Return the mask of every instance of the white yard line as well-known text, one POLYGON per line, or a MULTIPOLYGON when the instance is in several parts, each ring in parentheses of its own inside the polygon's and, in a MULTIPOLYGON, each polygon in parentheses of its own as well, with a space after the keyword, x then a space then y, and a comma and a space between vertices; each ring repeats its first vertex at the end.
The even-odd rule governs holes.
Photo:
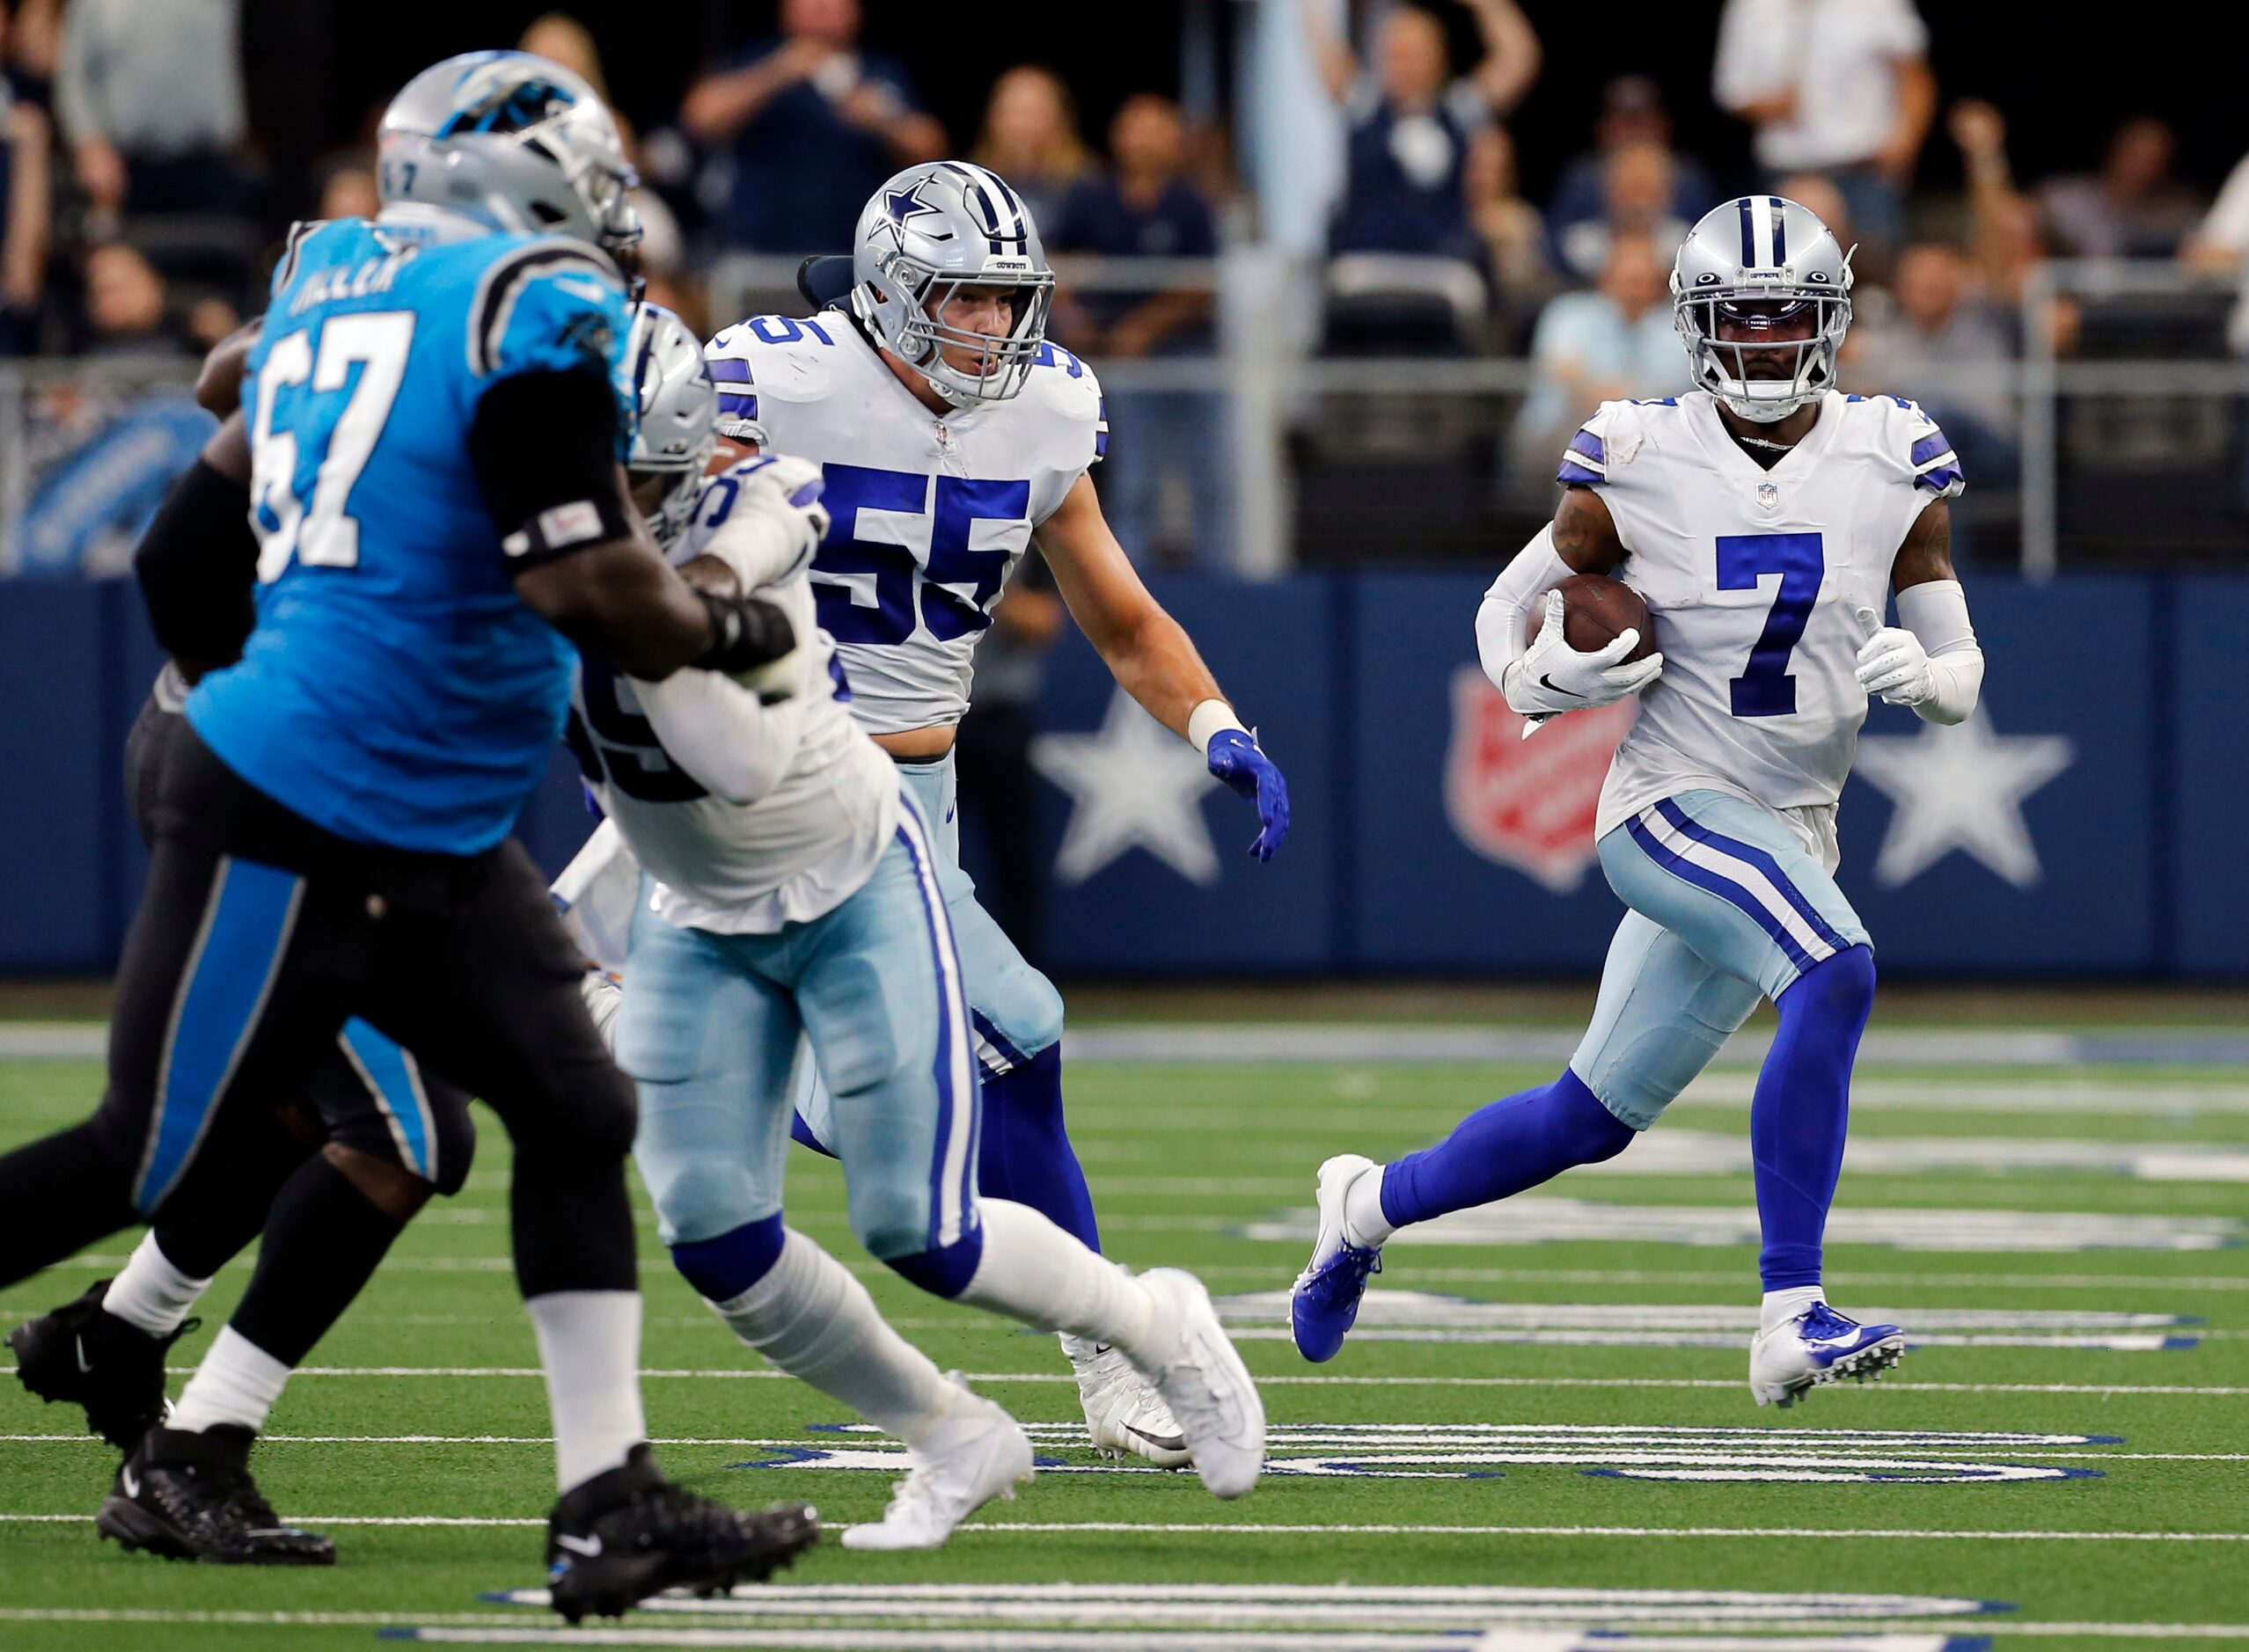
MULTIPOLYGON (((1744 1385, 1737 1379, 1549 1377, 1258 1375, 1260 1386, 1435 1386, 1439 1387, 1675 1389, 1737 1390, 1744 1385)), ((1884 1393, 1996 1393, 2102 1395, 2179 1395, 2205 1397, 2249 1397, 2249 1386, 2122 1384, 1945 1383, 1894 1379, 1832 1390, 1841 1395, 1878 1396, 1884 1393)), ((542 1378, 538 1367, 309 1366, 297 1369, 294 1378, 542 1378)), ((792 1380, 773 1369, 644 1369, 640 1375, 648 1379, 792 1380)), ((964 1374, 971 1382, 1073 1385, 1075 1377, 1066 1371, 972 1371, 964 1374)), ((196 1366, 167 1367, 169 1375, 193 1375, 196 1366)))

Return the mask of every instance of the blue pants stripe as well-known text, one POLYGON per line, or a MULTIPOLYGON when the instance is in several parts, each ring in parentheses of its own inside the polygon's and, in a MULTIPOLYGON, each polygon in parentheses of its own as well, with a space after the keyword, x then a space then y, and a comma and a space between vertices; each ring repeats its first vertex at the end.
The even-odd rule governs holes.
POLYGON ((1749 890, 1714 872, 1695 865, 1666 845, 1636 817, 1624 822, 1635 841, 1653 862, 1667 872, 1736 906, 1770 935, 1798 970, 1808 969, 1814 961, 1790 932, 1749 890))
POLYGON ((355 1017, 347 1022, 341 1035, 346 1050, 389 1122, 406 1167, 428 1181, 436 1181, 435 1148, 428 1123, 424 1094, 411 1056, 366 1022, 355 1017))
POLYGON ((956 1243, 969 1228, 973 1210, 977 1094, 974 1064, 968 1057, 966 1007, 961 988, 958 961, 925 832, 910 800, 896 834, 913 866, 929 942, 939 1000, 934 1072, 940 1107, 931 1167, 929 1248, 937 1249, 956 1243), (958 1152, 957 1166, 949 1165, 958 1152))
POLYGON ((981 1012, 971 1007, 971 1019, 973 1028, 990 1046, 1004 1064, 1003 1071, 1026 1065, 1029 1058, 1013 1044, 992 1020, 981 1012))
POLYGON ((1776 860, 1765 850, 1715 831, 1689 816, 1671 799, 1659 800, 1655 808, 1675 830, 1709 846, 1743 860, 1763 873, 1773 886, 1823 941, 1839 952, 1853 944, 1842 937, 1782 870, 1776 860))
POLYGON ((291 934, 304 886, 301 879, 282 870, 223 856, 218 861, 202 925, 183 973, 162 1056, 149 1140, 132 1192, 136 1210, 149 1213, 169 1194, 188 1166, 207 1132, 256 1027, 291 934))

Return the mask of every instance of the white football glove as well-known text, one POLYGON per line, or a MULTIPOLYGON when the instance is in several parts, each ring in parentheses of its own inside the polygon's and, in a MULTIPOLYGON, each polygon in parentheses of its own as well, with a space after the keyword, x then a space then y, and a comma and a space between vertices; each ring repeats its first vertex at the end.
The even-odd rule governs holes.
POLYGON ((820 499, 824 482, 819 464, 785 454, 749 460, 725 473, 719 485, 731 483, 740 490, 724 519, 699 548, 728 564, 745 593, 778 583, 808 566, 830 524, 830 513, 820 499))
POLYGON ((1526 718, 1525 738, 1548 718, 1565 712, 1611 704, 1640 691, 1660 676, 1664 662, 1659 652, 1631 664, 1623 662, 1640 640, 1637 628, 1628 628, 1596 652, 1580 652, 1569 646, 1564 635, 1564 603, 1559 590, 1550 590, 1545 596, 1542 625, 1525 654, 1506 669, 1502 691, 1510 706, 1526 718))
POLYGON ((1910 631, 1883 625, 1880 612, 1862 604, 1852 610, 1864 641, 1857 654, 1855 677, 1868 694, 1896 705, 1918 706, 1931 699, 1937 691, 1929 656, 1922 641, 1910 631))

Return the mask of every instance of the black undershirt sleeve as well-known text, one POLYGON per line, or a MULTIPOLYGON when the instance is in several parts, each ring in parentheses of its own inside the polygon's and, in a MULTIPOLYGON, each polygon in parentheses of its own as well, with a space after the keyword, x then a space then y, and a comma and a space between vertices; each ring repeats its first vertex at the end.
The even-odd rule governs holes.
POLYGON ((238 660, 253 628, 259 546, 249 523, 248 486, 230 479, 201 457, 172 485, 136 550, 133 566, 158 641, 190 681, 238 660))
POLYGON ((615 481, 618 408, 607 380, 590 369, 521 374, 503 379, 486 391, 478 406, 467 441, 472 466, 512 569, 516 571, 630 533, 615 481))

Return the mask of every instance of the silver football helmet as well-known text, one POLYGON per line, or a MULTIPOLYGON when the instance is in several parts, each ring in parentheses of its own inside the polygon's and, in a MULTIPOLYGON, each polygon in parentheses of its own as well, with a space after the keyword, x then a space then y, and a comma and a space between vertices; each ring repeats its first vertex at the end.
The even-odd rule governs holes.
POLYGON ((896 174, 875 193, 861 214, 854 238, 852 303, 854 313, 887 349, 917 370, 946 399, 960 408, 1007 400, 1020 391, 1044 343, 1056 281, 1027 206, 997 174, 971 163, 948 161, 919 164, 896 174), (950 318, 964 289, 999 289, 1005 295, 1007 325, 1003 333, 974 327, 950 318), (966 363, 946 360, 946 349, 973 353, 966 363))
POLYGON ((1692 228, 1679 249, 1670 282, 1675 325, 1689 353, 1695 383, 1742 417, 1761 423, 1775 422, 1828 391, 1835 384, 1837 355, 1851 318, 1850 255, 1815 214, 1791 200, 1763 194, 1742 198, 1711 210, 1692 228))
POLYGON ((629 196, 637 181, 611 113, 586 81, 560 65, 520 51, 482 51, 451 57, 420 73, 393 99, 378 130, 379 190, 385 204, 413 202, 448 209, 506 232, 563 232, 616 252, 639 240, 641 227, 629 196))
POLYGON ((658 546, 670 552, 692 521, 703 478, 716 445, 717 393, 699 342, 690 329, 671 311, 644 302, 636 307, 627 347, 637 396, 638 422, 626 459, 627 472, 636 485, 648 478, 663 478, 663 490, 644 509, 658 546))

